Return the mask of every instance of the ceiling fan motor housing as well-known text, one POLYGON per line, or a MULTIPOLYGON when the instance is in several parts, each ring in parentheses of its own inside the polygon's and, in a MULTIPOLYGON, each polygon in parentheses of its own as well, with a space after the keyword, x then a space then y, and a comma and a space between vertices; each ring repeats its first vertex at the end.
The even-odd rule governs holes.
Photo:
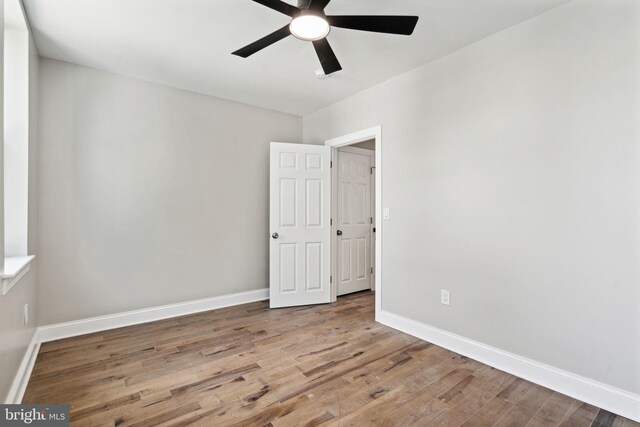
POLYGON ((298 0, 298 8, 303 9, 308 9, 310 4, 312 0, 298 0))

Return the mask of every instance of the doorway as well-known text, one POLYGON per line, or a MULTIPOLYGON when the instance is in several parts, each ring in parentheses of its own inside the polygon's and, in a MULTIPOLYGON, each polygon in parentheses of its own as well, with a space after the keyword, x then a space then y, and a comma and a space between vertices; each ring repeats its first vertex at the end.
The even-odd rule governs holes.
MULTIPOLYGON (((369 212, 368 218, 366 214, 351 211, 351 217, 348 222, 363 222, 362 219, 368 219, 369 244, 370 249, 365 251, 368 256, 368 287, 375 291, 375 305, 376 319, 381 308, 382 288, 382 141, 381 125, 371 128, 345 135, 326 141, 325 145, 331 147, 331 157, 333 165, 338 166, 332 168, 331 191, 332 196, 331 253, 331 274, 334 279, 331 287, 332 295, 332 301, 337 301, 337 296, 347 293, 361 285, 353 285, 353 277, 363 276, 362 264, 358 265, 357 253, 359 249, 353 239, 354 231, 346 235, 339 209, 344 207, 344 200, 339 200, 340 196, 344 196, 345 191, 340 189, 340 160, 346 159, 350 162, 349 170, 350 176, 355 174, 352 165, 356 164, 355 175, 362 175, 358 173, 357 160, 353 161, 352 155, 366 156, 371 159, 367 176, 370 183, 370 192, 364 191, 364 195, 368 194, 369 212), (341 261, 350 263, 351 272, 345 271, 341 261), (343 236, 351 237, 351 242, 340 246, 344 240, 343 236), (346 280, 348 284, 344 289, 340 289, 341 280, 346 280), (345 256, 348 248, 350 252, 349 256, 345 256), (343 233, 338 236, 338 230, 343 233), (338 258, 343 256, 342 261, 338 258)), ((345 187, 350 186, 350 193, 354 192, 353 180, 349 183, 343 183, 345 187)), ((367 243, 363 240, 363 230, 359 230, 359 244, 367 243)), ((355 182, 363 183, 359 176, 355 182)), ((360 186, 361 198, 363 186, 360 186)))
MULTIPOLYGON (((376 319, 381 310, 382 238, 382 217, 381 164, 382 150, 381 127, 379 126, 326 141, 324 146, 314 145, 271 142, 270 151, 270 228, 269 271, 270 307, 274 308, 335 302, 338 294, 338 241, 335 237, 339 229, 344 237, 344 231, 339 227, 337 204, 332 202, 332 195, 339 195, 337 178, 332 178, 338 164, 339 149, 341 158, 354 162, 354 175, 349 177, 357 195, 359 187, 365 202, 360 204, 363 212, 354 212, 358 225, 365 225, 367 217, 369 224, 361 230, 349 230, 347 235, 361 242, 350 242, 358 251, 351 251, 344 258, 356 259, 360 256, 361 264, 350 263, 348 267, 355 271, 355 278, 368 276, 368 282, 346 285, 342 293, 353 292, 356 286, 371 286, 371 276, 374 282, 376 319), (358 233, 375 232, 375 239, 369 234, 369 248, 358 233), (353 147, 353 144, 365 143, 375 148, 366 152, 366 147, 353 147), (375 160, 371 160, 371 151, 375 152, 375 160), (366 162, 358 162, 358 158, 367 158, 366 162), (348 159, 352 155, 362 156, 348 159), (370 184, 368 192, 366 182, 370 184), (367 210, 367 194, 369 206, 367 210)), ((348 275, 341 270, 344 278, 348 275)), ((349 225, 342 221, 342 226, 349 225)))

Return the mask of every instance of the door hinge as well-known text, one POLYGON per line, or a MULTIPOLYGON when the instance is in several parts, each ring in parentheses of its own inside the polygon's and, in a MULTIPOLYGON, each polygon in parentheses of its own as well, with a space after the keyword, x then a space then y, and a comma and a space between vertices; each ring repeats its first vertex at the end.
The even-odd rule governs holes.
POLYGON ((373 170, 374 172, 375 167, 371 167, 370 170, 370 174, 373 175, 373 170))
POLYGON ((332 225, 333 224, 332 217, 330 220, 330 225, 332 225))
POLYGON ((331 160, 330 162, 330 168, 334 167, 333 166, 333 162, 331 160))
POLYGON ((370 224, 373 224, 373 219, 374 218, 370 217, 370 224))
POLYGON ((330 283, 332 283, 332 276, 330 276, 330 283))
POLYGON ((372 266, 370 269, 371 274, 375 273, 374 272, 374 270, 372 266))

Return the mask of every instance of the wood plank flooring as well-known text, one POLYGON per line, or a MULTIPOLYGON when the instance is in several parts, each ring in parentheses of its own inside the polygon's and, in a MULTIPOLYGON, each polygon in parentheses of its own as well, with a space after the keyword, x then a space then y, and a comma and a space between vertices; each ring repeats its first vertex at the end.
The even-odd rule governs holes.
POLYGON ((639 424, 549 390, 374 322, 374 296, 368 292, 342 297, 336 304, 271 310, 265 301, 42 344, 23 403, 70 403, 72 426, 102 426, 212 425, 221 426, 409 426, 600 426, 631 427, 639 424))

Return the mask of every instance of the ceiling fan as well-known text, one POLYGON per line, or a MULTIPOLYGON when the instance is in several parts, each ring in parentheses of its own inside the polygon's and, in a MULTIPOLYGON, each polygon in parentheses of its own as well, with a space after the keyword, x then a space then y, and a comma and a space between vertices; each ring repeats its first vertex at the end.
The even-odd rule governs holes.
POLYGON ((312 42, 325 74, 327 75, 343 69, 326 38, 332 27, 337 27, 355 30, 402 35, 411 35, 418 21, 418 16, 369 16, 347 15, 326 15, 323 11, 331 0, 298 0, 297 7, 279 0, 252 0, 258 3, 289 16, 293 19, 291 23, 260 39, 234 52, 232 54, 245 58, 291 35, 301 40, 312 42))

